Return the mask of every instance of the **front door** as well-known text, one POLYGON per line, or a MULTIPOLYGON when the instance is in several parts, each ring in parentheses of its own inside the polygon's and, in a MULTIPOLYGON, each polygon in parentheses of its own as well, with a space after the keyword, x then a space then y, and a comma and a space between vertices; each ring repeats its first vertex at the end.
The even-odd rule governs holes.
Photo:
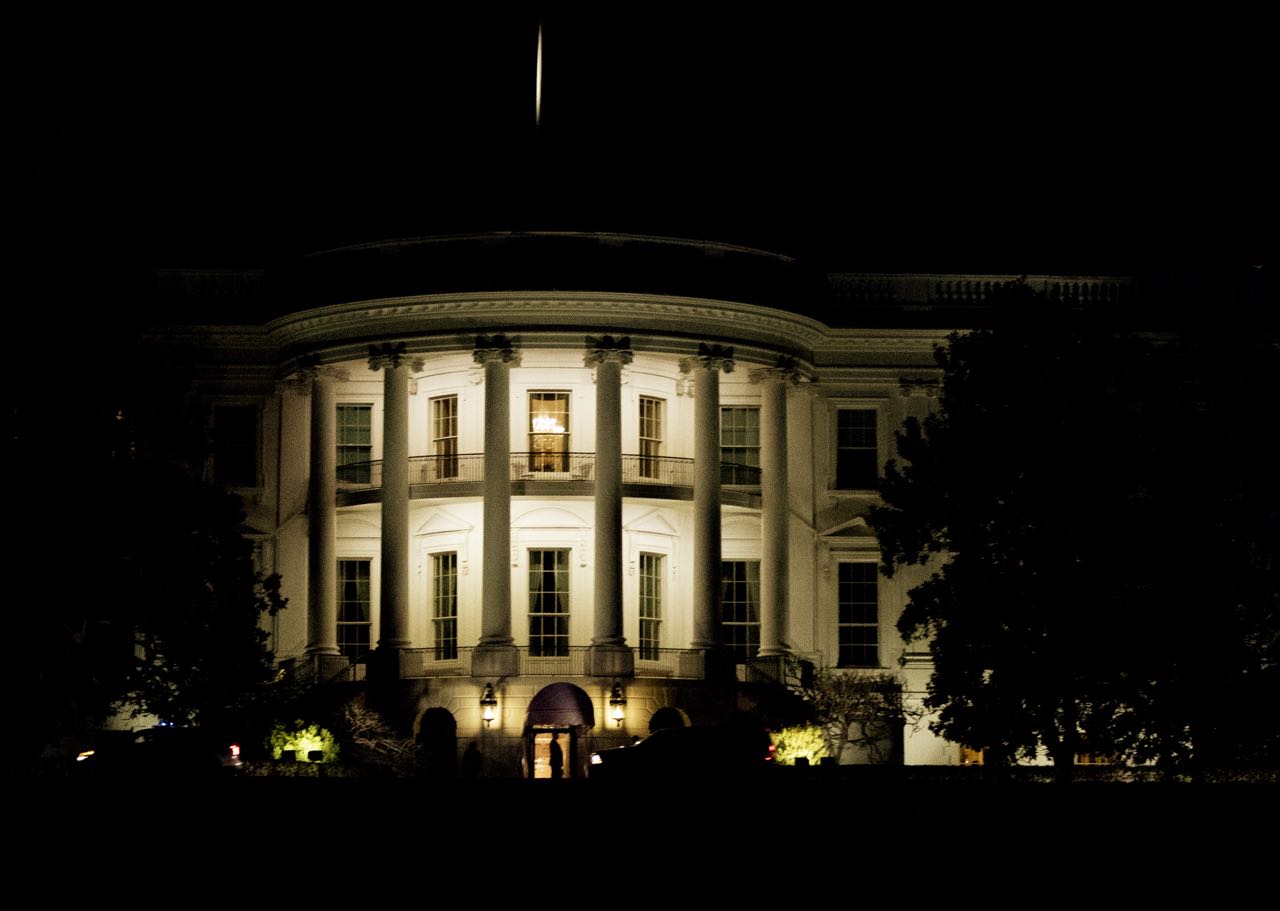
POLYGON ((574 771, 576 767, 576 741, 572 727, 537 727, 528 734, 527 757, 527 765, 531 778, 538 779, 575 778, 574 771))

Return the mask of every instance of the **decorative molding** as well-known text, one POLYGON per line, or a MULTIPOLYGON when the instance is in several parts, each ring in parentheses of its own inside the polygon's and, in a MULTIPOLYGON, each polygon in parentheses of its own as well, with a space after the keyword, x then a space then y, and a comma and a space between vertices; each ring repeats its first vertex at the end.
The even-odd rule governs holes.
POLYGON ((694 384, 690 379, 681 378, 676 380, 676 395, 682 397, 693 398, 695 394, 694 384))
POLYGON ((690 373, 695 367, 699 367, 714 371, 722 370, 726 373, 732 373, 735 367, 733 346, 724 346, 702 342, 698 346, 698 355, 681 358, 679 368, 682 373, 690 373))
POLYGON ((293 388, 295 392, 305 396, 310 395, 314 382, 321 377, 328 378, 343 382, 349 380, 349 372, 344 368, 322 365, 319 356, 314 354, 303 355, 298 360, 298 368, 292 376, 285 380, 285 384, 293 388))
POLYGON ((492 336, 478 334, 475 338, 475 349, 473 353, 474 362, 478 364, 486 364, 490 362, 499 362, 518 367, 520 360, 520 356, 516 351, 519 341, 518 337, 512 338, 500 333, 492 336))
POLYGON ((776 367, 765 367, 751 368, 748 373, 749 381, 754 384, 761 384, 766 382, 777 381, 793 385, 799 385, 807 381, 796 360, 786 356, 779 356, 776 367))
POLYGON ((588 350, 584 357, 584 366, 590 368, 594 367, 602 363, 613 361, 625 366, 631 363, 634 358, 630 336, 624 336, 617 339, 607 334, 600 338, 589 336, 585 339, 588 350))
POLYGON ((925 377, 903 377, 899 383, 901 394, 905 397, 917 397, 936 398, 940 390, 940 384, 937 380, 925 377))
POLYGON ((376 371, 386 368, 399 368, 405 363, 415 372, 421 371, 425 365, 425 361, 420 357, 409 357, 406 353, 406 342, 401 342, 397 344, 385 343, 379 345, 370 344, 368 348, 368 362, 370 371, 376 371))

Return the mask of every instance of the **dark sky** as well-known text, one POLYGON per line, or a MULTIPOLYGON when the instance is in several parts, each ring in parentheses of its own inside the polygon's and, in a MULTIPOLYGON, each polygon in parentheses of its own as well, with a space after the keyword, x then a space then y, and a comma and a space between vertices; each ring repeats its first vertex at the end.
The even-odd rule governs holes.
POLYGON ((536 13, 512 18, 499 11, 468 18, 267 19, 260 14, 93 22, 62 52, 74 69, 63 105, 37 104, 53 152, 75 176, 54 221, 72 243, 88 242, 109 262, 136 265, 259 264, 306 251, 391 236, 530 228, 633 231, 723 239, 797 254, 835 270, 1122 271, 1183 263, 1190 257, 1252 263, 1260 256, 1257 220, 1273 210, 1273 166, 1265 163, 1262 28, 1246 19, 1128 21, 1079 8, 1071 19, 941 19, 921 8, 895 15, 689 17, 669 10, 605 16, 562 8, 546 9, 543 125, 532 124, 536 13))

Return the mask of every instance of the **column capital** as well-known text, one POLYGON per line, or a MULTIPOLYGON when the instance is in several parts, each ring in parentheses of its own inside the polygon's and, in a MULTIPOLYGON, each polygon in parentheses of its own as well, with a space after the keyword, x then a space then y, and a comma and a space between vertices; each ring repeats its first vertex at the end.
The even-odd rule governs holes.
POLYGON ((694 368, 699 367, 714 371, 722 370, 727 373, 731 373, 735 365, 733 358, 735 349, 731 346, 709 345, 700 342, 697 355, 682 358, 679 363, 681 373, 690 373, 694 368))
POLYGON ((492 336, 477 335, 475 339, 475 349, 472 354, 475 363, 482 364, 497 362, 518 366, 520 361, 520 356, 516 349, 519 342, 519 338, 511 338, 502 334, 496 334, 492 336))
POLYGON ((785 357, 779 357, 776 367, 761 367, 749 369, 748 375, 750 382, 754 384, 760 384, 777 381, 785 384, 798 385, 807 381, 795 358, 785 357))
POLYGON ((425 365, 425 361, 420 357, 411 357, 406 354, 406 342, 401 342, 395 345, 386 342, 380 346, 370 344, 368 348, 369 352, 368 362, 370 371, 376 371, 386 368, 398 368, 402 366, 408 366, 415 372, 421 371, 425 365))
POLYGON ((322 365, 318 355, 308 354, 299 358, 297 368, 293 374, 285 380, 285 384, 291 387, 298 393, 305 396, 310 394, 314 381, 320 378, 326 378, 342 381, 349 379, 349 372, 344 368, 322 365))
POLYGON ((584 356, 584 367, 594 367, 606 362, 616 362, 624 366, 632 362, 634 354, 631 349, 630 336, 625 336, 615 339, 610 335, 604 335, 601 339, 586 335, 587 352, 584 356))

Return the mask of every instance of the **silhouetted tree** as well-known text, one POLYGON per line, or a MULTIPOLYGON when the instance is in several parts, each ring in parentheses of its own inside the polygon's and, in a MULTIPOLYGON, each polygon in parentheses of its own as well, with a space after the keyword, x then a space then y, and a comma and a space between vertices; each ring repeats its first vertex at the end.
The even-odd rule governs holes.
POLYGON ((825 735, 828 755, 839 758, 847 746, 863 749, 873 762, 890 761, 896 748, 900 746, 904 725, 915 718, 904 698, 902 681, 893 673, 849 671, 822 669, 814 672, 811 679, 799 691, 812 710, 816 722, 825 735))
MULTIPOLYGON (((1062 778, 1069 778, 1075 754, 1086 748, 1166 761, 1188 759, 1192 749, 1240 754, 1209 731, 1248 703, 1239 681, 1275 665, 1260 642, 1275 630, 1275 595, 1268 585, 1267 508, 1248 508, 1249 491, 1276 505, 1274 480, 1267 479, 1259 422, 1242 420, 1243 399, 1222 415, 1204 397, 1215 373, 1173 337, 1152 341, 1110 327, 1086 310, 1052 304, 1019 283, 998 291, 993 326, 953 337, 936 356, 944 376, 938 410, 922 422, 909 419, 897 439, 902 464, 889 463, 882 487, 884 506, 873 511, 886 573, 931 560, 932 575, 911 591, 898 628, 909 639, 929 638, 935 667, 926 704, 939 712, 936 730, 999 761, 1047 750, 1062 778), (1225 479, 1213 455, 1233 440, 1246 451, 1225 479)), ((1274 373, 1274 362, 1251 350, 1247 369, 1257 381, 1274 373)))

